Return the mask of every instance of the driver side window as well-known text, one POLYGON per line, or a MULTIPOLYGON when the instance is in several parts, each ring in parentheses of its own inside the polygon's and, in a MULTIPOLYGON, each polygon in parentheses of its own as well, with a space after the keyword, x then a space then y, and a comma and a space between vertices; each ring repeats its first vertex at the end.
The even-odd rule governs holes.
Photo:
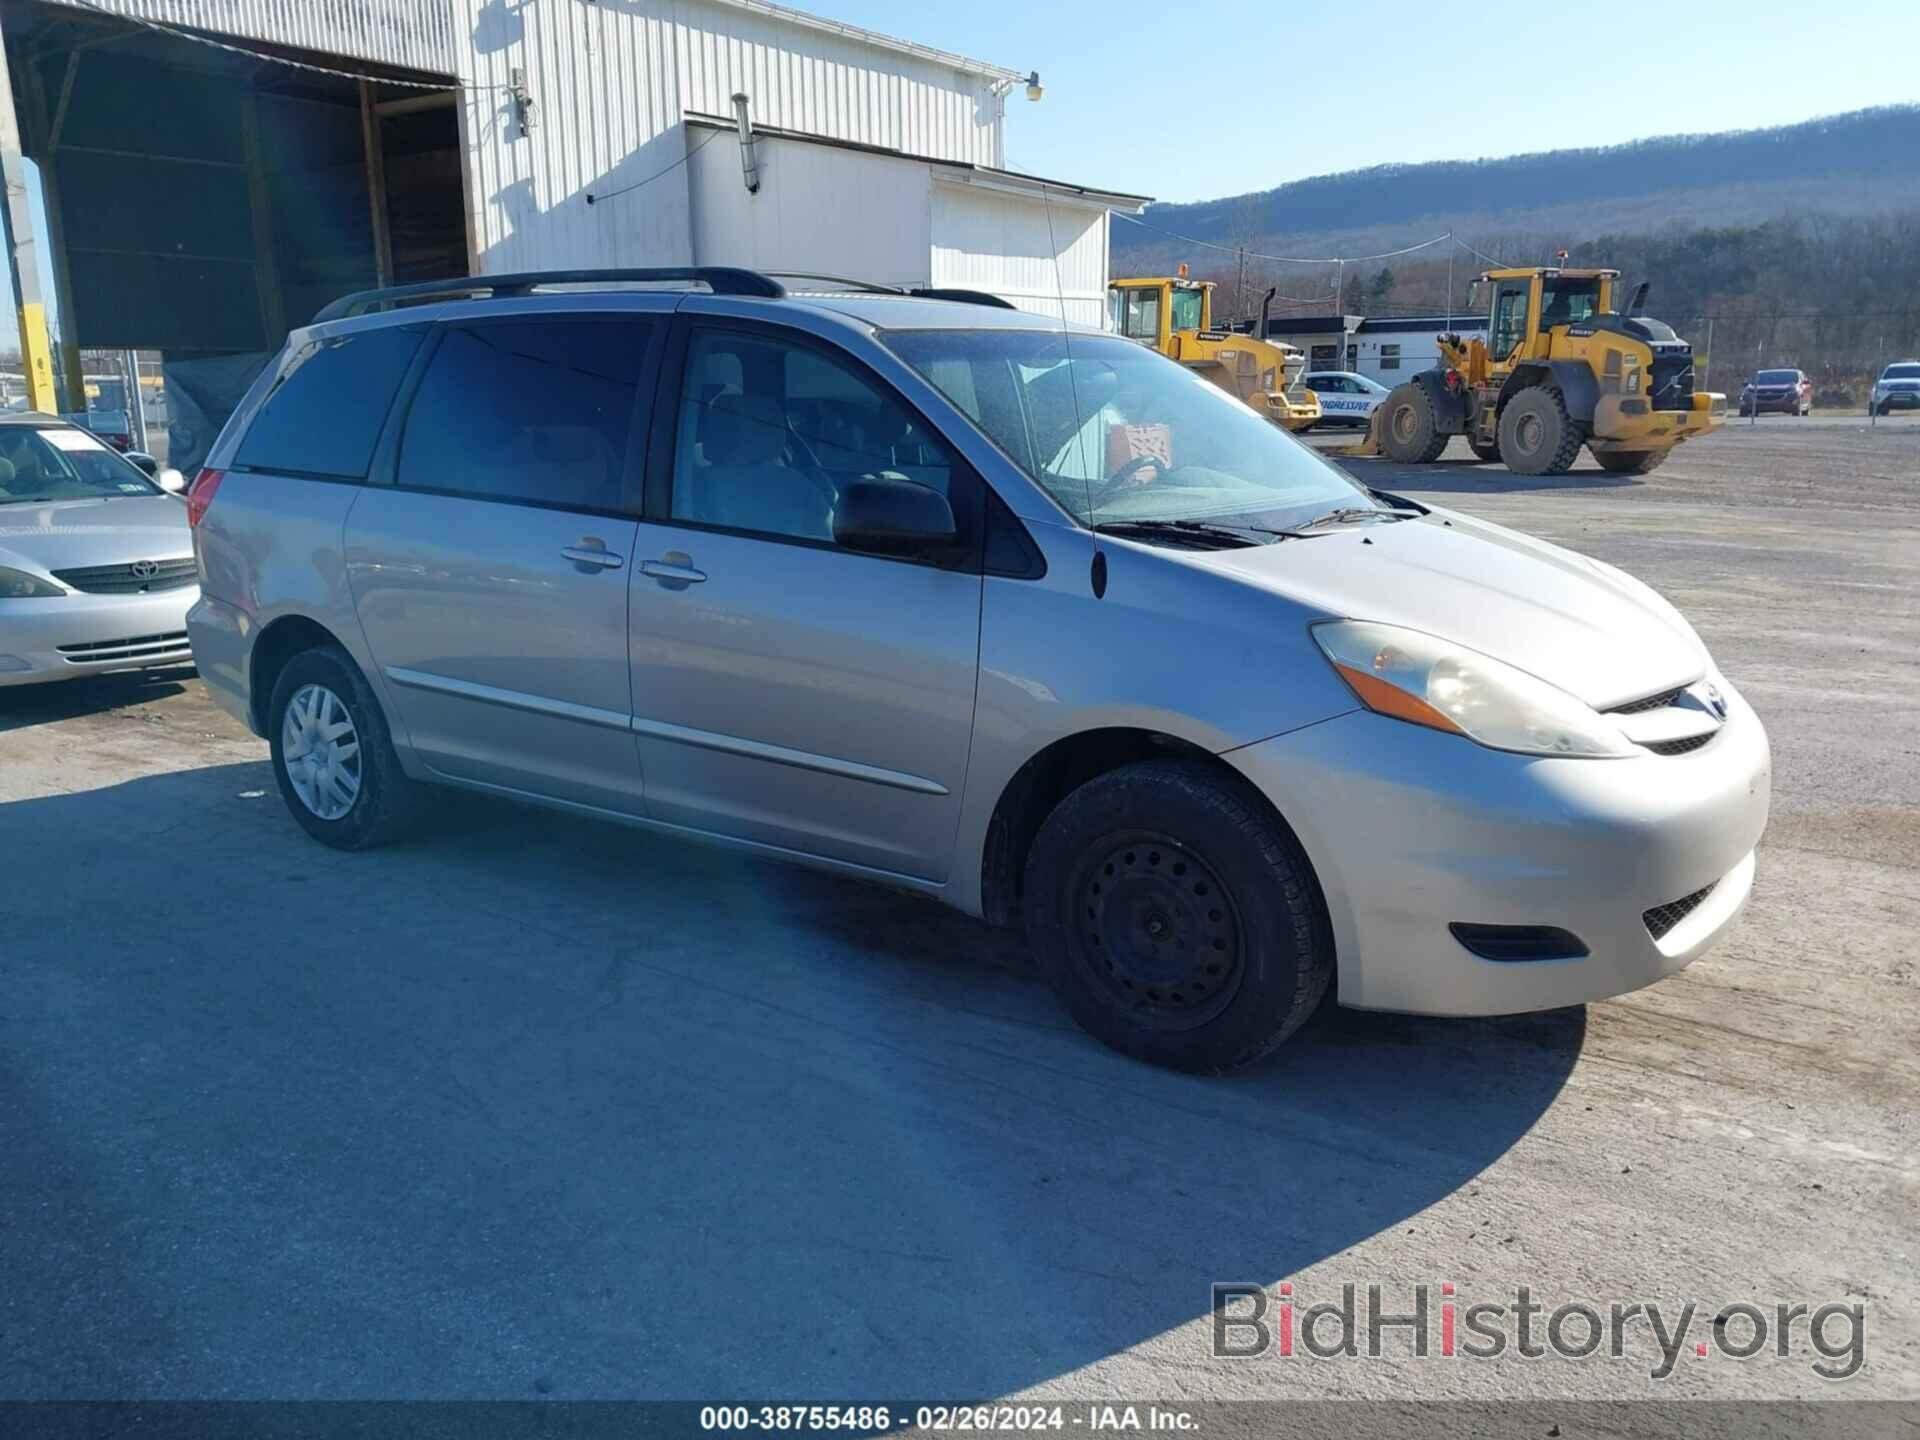
POLYGON ((945 447, 897 400, 877 388, 871 380, 819 350, 777 338, 729 331, 697 331, 691 339, 682 383, 670 508, 672 518, 772 536, 831 542, 836 504, 845 486, 864 477, 888 477, 925 485, 950 496, 954 468, 945 447))
POLYGON ((1505 360, 1524 340, 1527 333, 1529 285, 1523 282, 1501 282, 1496 292, 1490 337, 1490 351, 1495 360, 1505 360))

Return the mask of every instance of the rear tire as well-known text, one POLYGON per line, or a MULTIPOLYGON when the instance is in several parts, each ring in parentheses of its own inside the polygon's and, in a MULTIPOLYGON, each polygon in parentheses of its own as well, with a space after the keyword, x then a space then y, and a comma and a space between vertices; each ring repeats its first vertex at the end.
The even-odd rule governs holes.
POLYGON ((1595 454, 1595 458, 1603 470, 1618 474, 1646 474, 1657 468, 1669 455, 1670 451, 1614 451, 1595 454))
POLYGON ((299 653, 282 668, 269 705, 267 726, 274 774, 284 801, 293 816, 312 838, 337 849, 360 850, 386 843, 404 830, 414 811, 418 788, 402 772, 380 704, 357 666, 343 650, 328 644, 299 653))
POLYGON ((1450 437, 1439 432, 1431 398, 1418 382, 1407 382, 1395 388, 1381 407, 1381 449, 1389 459, 1405 464, 1430 464, 1443 452, 1450 437))
POLYGON ((1023 889, 1029 937, 1042 969, 1079 1024, 1106 1044, 1135 1058, 1181 1070, 1216 1074, 1254 1063, 1285 1041, 1318 1007, 1334 974, 1334 949, 1317 880, 1294 835, 1242 783, 1208 765, 1187 759, 1133 763, 1093 779, 1068 795, 1044 822, 1030 852, 1023 889))
POLYGON ((1501 457, 1497 441, 1493 443, 1486 443, 1470 437, 1468 442, 1471 449, 1477 459, 1484 463, 1496 463, 1500 461, 1501 457))
POLYGON ((1533 386, 1519 392, 1506 404, 1499 421, 1499 447, 1502 460, 1513 472, 1531 475, 1559 475, 1571 468, 1586 438, 1586 427, 1570 417, 1560 391, 1544 386, 1533 386))

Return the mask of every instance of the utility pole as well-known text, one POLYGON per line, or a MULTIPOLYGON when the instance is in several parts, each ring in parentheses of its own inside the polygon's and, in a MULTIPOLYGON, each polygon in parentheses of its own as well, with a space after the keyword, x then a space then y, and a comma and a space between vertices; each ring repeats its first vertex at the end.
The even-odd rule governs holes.
POLYGON ((8 264, 17 310, 20 347, 30 408, 48 414, 58 413, 49 339, 38 268, 38 251, 30 206, 10 69, 3 38, 0 36, 0 176, 4 177, 5 205, 0 208, 0 222, 4 222, 8 264))

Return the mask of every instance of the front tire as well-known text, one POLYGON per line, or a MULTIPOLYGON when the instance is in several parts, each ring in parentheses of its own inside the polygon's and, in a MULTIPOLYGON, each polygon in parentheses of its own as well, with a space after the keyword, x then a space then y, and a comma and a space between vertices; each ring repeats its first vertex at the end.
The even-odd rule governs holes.
POLYGON ((1029 855, 1024 888, 1028 935, 1044 972, 1081 1027, 1123 1054, 1180 1070, 1217 1074, 1251 1064, 1275 1049, 1309 1017, 1325 995, 1334 970, 1333 942, 1314 872, 1290 830, 1238 780, 1198 761, 1158 760, 1131 764, 1093 779, 1068 795, 1044 822, 1029 855))
POLYGON ((1560 391, 1544 386, 1534 386, 1521 391, 1508 402, 1499 419, 1500 456, 1512 472, 1530 475, 1559 475, 1571 468, 1585 440, 1586 427, 1570 417, 1560 391))
POLYGON ((1433 462, 1444 451, 1449 437, 1440 432, 1431 399, 1424 387, 1416 382, 1407 382, 1395 388, 1381 407, 1381 448, 1390 460, 1405 464, 1424 464, 1433 462))
POLYGON ((410 817, 416 788, 402 773, 379 702, 356 665, 345 652, 331 645, 312 648, 293 657, 280 672, 269 706, 268 732, 273 770, 285 805, 310 836, 336 849, 359 850, 383 844, 399 833, 410 817))

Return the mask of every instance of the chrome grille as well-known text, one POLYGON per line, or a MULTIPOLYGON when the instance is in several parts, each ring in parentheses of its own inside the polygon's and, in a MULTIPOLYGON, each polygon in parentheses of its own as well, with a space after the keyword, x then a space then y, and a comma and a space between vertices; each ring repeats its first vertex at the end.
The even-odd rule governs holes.
POLYGON ((1717 885, 1716 881, 1688 895, 1643 912, 1643 920, 1650 935, 1656 940, 1661 939, 1697 908, 1708 896, 1717 885))
POLYGON ((92 664, 123 660, 135 661, 162 658, 174 655, 186 656, 191 654, 188 634, 182 631, 60 646, 58 652, 71 664, 92 664))
POLYGON ((103 594, 151 593, 175 589, 197 582, 196 563, 191 556, 161 560, 146 560, 123 564, 75 568, 51 572, 63 583, 84 593, 103 594))

